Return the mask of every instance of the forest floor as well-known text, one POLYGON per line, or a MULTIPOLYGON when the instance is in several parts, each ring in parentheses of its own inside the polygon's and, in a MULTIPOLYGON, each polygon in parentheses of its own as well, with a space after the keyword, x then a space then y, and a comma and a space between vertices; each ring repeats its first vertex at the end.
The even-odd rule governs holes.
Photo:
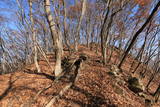
MULTIPOLYGON (((96 53, 87 48, 83 46, 79 46, 79 52, 75 53, 71 55, 72 59, 76 59, 80 54, 84 54, 88 57, 86 61, 83 62, 82 67, 78 75, 78 79, 75 81, 74 85, 65 92, 64 92, 62 96, 56 100, 52 107, 142 107, 149 106, 145 104, 145 99, 139 96, 133 92, 127 87, 127 83, 125 83, 126 78, 128 78, 131 74, 129 69, 130 65, 133 60, 134 59, 129 55, 122 67, 123 73, 122 71, 121 77, 116 78, 113 76, 108 74, 109 71, 111 71, 111 65, 118 61, 115 60, 120 56, 115 50, 110 62, 105 66, 103 66, 100 55, 101 56, 100 52, 96 53), (120 82, 120 80, 124 82, 120 82)), ((61 80, 54 82, 55 78, 51 72, 51 70, 48 66, 45 60, 39 60, 39 64, 41 68, 41 73, 35 73, 36 69, 34 64, 28 65, 22 69, 16 72, 2 75, 0 75, 0 107, 43 107, 54 97, 59 94, 59 93, 69 82, 61 80)), ((151 85, 150 92, 154 92, 157 87, 157 78, 151 85)), ((53 68, 55 64, 54 56, 52 55, 48 55, 48 58, 53 68)), ((159 103, 153 105, 153 107, 160 107, 160 101, 159 103)), ((145 84, 147 83, 148 77, 142 82, 145 84)), ((138 76, 138 72, 144 67, 138 67, 141 68, 136 71, 138 76)), ((147 74, 152 73, 148 69, 147 74)), ((151 101, 153 99, 151 95, 150 97, 151 101)))

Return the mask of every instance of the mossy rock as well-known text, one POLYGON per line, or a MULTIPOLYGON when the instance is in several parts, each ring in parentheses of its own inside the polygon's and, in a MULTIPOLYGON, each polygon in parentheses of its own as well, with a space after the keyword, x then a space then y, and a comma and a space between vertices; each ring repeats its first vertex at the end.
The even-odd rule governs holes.
POLYGON ((61 64, 63 68, 65 68, 69 66, 71 64, 70 61, 69 57, 64 57, 62 60, 61 64))
POLYGON ((142 87, 138 86, 128 85, 129 89, 136 93, 143 92, 143 91, 142 87))
POLYGON ((135 77, 130 77, 128 80, 129 85, 139 85, 139 79, 135 77))
POLYGON ((132 77, 128 79, 128 85, 129 89, 136 93, 139 93, 144 91, 144 87, 141 82, 140 82, 138 78, 134 77, 132 77))
POLYGON ((84 61, 86 61, 88 58, 89 57, 85 54, 80 54, 79 58, 83 60, 84 61))

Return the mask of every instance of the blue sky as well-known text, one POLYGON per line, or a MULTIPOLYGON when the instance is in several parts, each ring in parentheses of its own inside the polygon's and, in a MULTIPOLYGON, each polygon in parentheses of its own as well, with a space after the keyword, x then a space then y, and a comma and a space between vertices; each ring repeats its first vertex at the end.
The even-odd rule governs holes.
POLYGON ((16 5, 14 1, 15 0, 7 0, 9 1, 5 0, 0 0, 0 16, 6 17, 5 18, 7 22, 3 23, 1 23, 5 26, 7 26, 13 29, 15 29, 16 26, 15 26, 13 18, 14 20, 15 16, 15 12, 17 8, 16 9, 16 5), (13 2, 8 2, 11 1, 13 2))
MULTIPOLYGON (((18 6, 16 0, 0 0, 0 16, 6 17, 4 18, 8 21, 4 23, 3 22, 3 26, 7 26, 12 29, 16 30, 17 28, 16 27, 16 23, 14 22, 16 17, 15 13, 18 9, 18 6)), ((69 5, 73 5, 75 2, 75 0, 66 0, 66 4, 69 5)), ((27 2, 26 4, 27 0, 22 0, 25 7, 26 10, 28 7, 27 2)), ((26 16, 28 13, 27 12, 29 11, 25 10, 26 16)), ((20 1, 22 1, 20 0, 18 0, 20 1)))

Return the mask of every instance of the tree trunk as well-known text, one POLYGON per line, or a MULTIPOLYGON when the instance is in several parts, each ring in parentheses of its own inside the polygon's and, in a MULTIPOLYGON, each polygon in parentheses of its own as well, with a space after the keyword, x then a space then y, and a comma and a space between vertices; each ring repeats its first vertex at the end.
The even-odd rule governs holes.
POLYGON ((67 23, 67 10, 65 0, 62 0, 64 9, 63 8, 64 16, 63 22, 64 28, 64 37, 65 43, 67 47, 69 50, 70 52, 70 49, 68 37, 69 35, 68 36, 67 23))
POLYGON ((104 19, 100 33, 101 41, 101 50, 103 59, 103 63, 105 66, 106 62, 106 54, 105 56, 106 52, 106 48, 105 50, 106 47, 104 46, 105 44, 105 38, 104 33, 106 25, 106 24, 110 10, 110 6, 109 8, 111 1, 112 0, 108 0, 107 5, 107 11, 104 19))
MULTIPOLYGON (((135 58, 136 61, 138 61, 138 63, 136 67, 133 71, 132 73, 134 74, 138 68, 141 63, 139 62, 141 61, 144 50, 147 39, 149 33, 150 25, 147 30, 144 42, 139 51, 136 57, 135 58)), ((130 71, 131 70, 135 62, 134 60, 131 65, 130 71)), ((142 77, 143 77, 143 76, 142 75, 142 77)))
POLYGON ((135 41, 139 35, 147 25, 150 21, 158 9, 158 8, 160 5, 160 1, 159 1, 151 13, 149 17, 148 17, 146 21, 143 25, 136 33, 133 37, 133 38, 127 49, 123 55, 121 59, 119 64, 118 65, 119 69, 120 68, 124 61, 130 50, 134 44, 135 41))
POLYGON ((61 62, 62 50, 63 50, 61 32, 60 34, 58 27, 56 30, 56 25, 52 17, 50 6, 51 4, 50 5, 50 0, 44 0, 45 8, 44 7, 46 14, 47 22, 48 22, 51 33, 52 41, 53 39, 53 44, 55 47, 56 64, 55 67, 55 76, 59 76, 57 75, 61 74, 62 70, 61 66, 61 62))
POLYGON ((82 11, 79 22, 77 26, 76 34, 75 41, 75 50, 78 51, 78 39, 80 35, 80 31, 82 20, 85 14, 86 10, 86 8, 87 0, 83 0, 82 11))
POLYGON ((31 27, 33 39, 34 49, 34 62, 36 66, 37 70, 37 72, 41 72, 40 67, 39 67, 37 59, 38 59, 37 49, 36 42, 36 31, 34 27, 34 21, 32 11, 32 1, 30 0, 28 0, 29 4, 30 12, 30 19, 32 24, 31 27))
POLYGON ((5 61, 6 63, 5 52, 3 50, 2 57, 2 74, 5 74, 6 72, 6 66, 5 63, 6 65, 5 61))

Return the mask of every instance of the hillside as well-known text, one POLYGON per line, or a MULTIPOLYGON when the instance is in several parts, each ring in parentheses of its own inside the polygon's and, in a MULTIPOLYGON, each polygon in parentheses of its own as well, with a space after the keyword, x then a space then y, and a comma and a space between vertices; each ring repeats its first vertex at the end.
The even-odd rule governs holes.
POLYGON ((160 107, 160 22, 160 0, 0 0, 0 85, 0 107, 160 107))
MULTIPOLYGON (((124 64, 122 68, 123 71, 120 76, 116 77, 109 74, 113 65, 114 60, 116 59, 118 54, 115 50, 111 62, 107 66, 103 66, 101 60, 100 53, 96 54, 96 53, 83 46, 79 46, 79 52, 72 54, 74 55, 69 55, 71 62, 77 58, 82 54, 87 56, 87 60, 83 62, 75 82, 73 86, 64 92, 63 95, 56 99, 52 107, 144 107, 149 105, 145 103, 145 98, 139 96, 128 88, 126 80, 131 74, 128 67, 129 67, 131 60, 133 60, 132 56, 128 57, 124 64)), ((17 71, 18 72, 8 74, 0 75, 0 82, 1 86, 0 91, 0 103, 1 107, 42 107, 46 106, 52 98, 58 95, 61 91, 69 82, 67 76, 56 81, 52 73, 45 60, 39 60, 39 64, 43 72, 39 73, 35 71, 36 68, 33 63, 32 65, 28 65, 21 70, 17 71)), ((48 57, 52 66, 54 67, 55 63, 53 55, 51 53, 48 57)), ((153 88, 149 89, 155 92, 157 82, 156 80, 152 85, 153 88)), ((154 107, 160 107, 160 102, 152 106, 154 107)), ((151 101, 153 100, 152 96, 146 93, 151 101)), ((145 78, 143 82, 145 84, 145 78)))

